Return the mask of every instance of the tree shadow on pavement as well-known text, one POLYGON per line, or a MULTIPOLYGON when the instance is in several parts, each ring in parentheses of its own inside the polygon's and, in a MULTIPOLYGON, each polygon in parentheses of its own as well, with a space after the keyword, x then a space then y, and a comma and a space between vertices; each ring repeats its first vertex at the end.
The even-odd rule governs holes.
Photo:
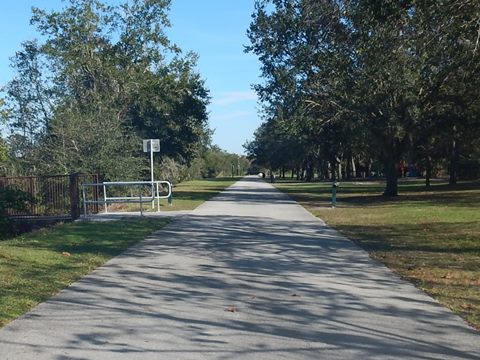
MULTIPOLYGON (((367 254, 332 230, 315 221, 280 221, 266 217, 230 216, 192 216, 179 219, 80 281, 43 306, 49 320, 49 336, 56 336, 55 345, 46 346, 39 342, 21 343, 25 347, 32 347, 39 353, 56 354, 54 359, 121 359, 139 355, 143 359, 173 358, 180 359, 208 358, 223 359, 362 359, 475 359, 479 359, 478 335, 436 302, 389 272, 384 266, 369 259, 367 254)), ((0 346, 14 346, 22 341, 15 336, 16 326, 12 324, 8 341, 0 335, 0 346)), ((34 322, 35 314, 29 314, 26 319, 31 331, 42 332, 41 321, 34 322)))

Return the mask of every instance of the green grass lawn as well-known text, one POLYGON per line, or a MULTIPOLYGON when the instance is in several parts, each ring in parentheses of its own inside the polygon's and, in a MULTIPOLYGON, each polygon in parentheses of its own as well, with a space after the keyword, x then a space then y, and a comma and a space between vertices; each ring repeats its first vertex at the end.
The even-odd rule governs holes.
MULTIPOLYGON (((217 178, 197 180, 186 181, 175 185, 173 189, 173 204, 170 206, 165 198, 161 200, 161 211, 169 211, 192 210, 207 200, 211 198, 232 184, 241 179, 241 177, 227 177, 225 178, 217 178)), ((139 211, 140 208, 138 204, 116 204, 108 206, 111 211, 139 211)), ((144 209, 147 211, 156 211, 156 203, 155 205, 155 209, 152 209, 150 204, 144 204, 144 209)))
POLYGON ((114 222, 80 222, 61 224, 0 242, 0 327, 23 314, 102 264, 168 223, 168 219, 160 219, 141 218, 114 222))
POLYGON ((336 209, 331 209, 331 183, 308 183, 280 182, 275 185, 280 189, 288 193, 315 215, 347 236, 369 252, 373 258, 381 261, 403 277, 408 279, 460 315, 476 328, 480 330, 480 182, 462 183, 456 186, 449 186, 445 183, 437 182, 427 192, 422 181, 401 181, 399 188, 400 195, 396 198, 387 198, 380 195, 384 188, 384 184, 379 182, 349 182, 341 183, 338 189, 336 209))
MULTIPOLYGON (((163 210, 192 210, 236 182, 242 178, 240 177, 230 177, 226 178, 218 178, 198 180, 193 180, 180 183, 173 188, 173 206, 164 206, 163 210)), ((164 200, 164 204, 166 204, 166 200, 164 200)))

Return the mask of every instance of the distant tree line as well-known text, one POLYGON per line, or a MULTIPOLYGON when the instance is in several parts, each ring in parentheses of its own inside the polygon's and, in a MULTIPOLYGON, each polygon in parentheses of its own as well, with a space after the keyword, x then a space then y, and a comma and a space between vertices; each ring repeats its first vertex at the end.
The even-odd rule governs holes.
POLYGON ((167 16, 170 0, 132 0, 113 6, 99 0, 69 0, 61 11, 48 12, 34 7, 31 21, 43 39, 25 41, 10 61, 16 76, 2 88, 0 103, 0 117, 12 132, 7 138, 0 140, 0 175, 29 175, 66 174, 74 172, 93 172, 101 174, 104 179, 138 179, 149 174, 149 157, 142 153, 142 139, 158 138, 161 142, 161 152, 156 158, 158 175, 170 174, 177 181, 186 177, 218 174, 225 170, 220 166, 215 169, 189 169, 191 165, 207 162, 210 155, 220 153, 227 158, 231 156, 210 145, 211 132, 208 127, 207 106, 210 100, 204 81, 195 69, 197 57, 194 53, 183 54, 179 47, 169 41, 164 32, 170 24, 167 16))
POLYGON ((250 161, 246 156, 229 153, 221 149, 217 145, 212 145, 201 149, 198 156, 188 165, 177 162, 168 157, 162 160, 161 164, 157 167, 156 176, 158 178, 170 180, 174 183, 184 180, 203 178, 230 177, 235 176, 242 176, 246 174, 250 168, 250 161))
POLYGON ((355 0, 257 0, 248 33, 251 44, 245 50, 258 55, 262 65, 263 82, 254 86, 263 104, 264 123, 256 130, 254 140, 245 145, 248 154, 259 165, 276 170, 292 169, 299 177, 309 181, 315 177, 335 179, 370 174, 373 166, 386 176, 385 195, 397 195, 397 177, 403 165, 414 164, 426 177, 426 183, 440 169, 447 170, 452 184, 456 182, 463 165, 478 165, 480 151, 480 2, 471 0, 387 0, 383 1, 355 0))

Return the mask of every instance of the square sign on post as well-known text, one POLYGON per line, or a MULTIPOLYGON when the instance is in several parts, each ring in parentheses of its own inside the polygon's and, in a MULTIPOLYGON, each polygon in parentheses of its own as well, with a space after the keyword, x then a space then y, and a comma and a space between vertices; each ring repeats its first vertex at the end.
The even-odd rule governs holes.
POLYGON ((146 139, 148 140, 143 140, 143 152, 160 152, 160 140, 158 139, 146 139))
MULTIPOLYGON (((143 151, 145 152, 149 152, 150 154, 151 179, 152 185, 152 195, 153 193, 154 174, 153 157, 153 153, 156 152, 160 152, 160 140, 158 139, 145 139, 147 140, 143 140, 143 151)), ((152 206, 153 208, 154 204, 152 201, 152 206)))

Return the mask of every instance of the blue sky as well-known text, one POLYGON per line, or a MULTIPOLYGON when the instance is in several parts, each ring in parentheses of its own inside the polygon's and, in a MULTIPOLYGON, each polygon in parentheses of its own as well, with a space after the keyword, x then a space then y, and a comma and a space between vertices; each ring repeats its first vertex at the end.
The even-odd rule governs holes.
MULTIPOLYGON (((172 27, 166 31, 170 39, 185 51, 193 51, 199 54, 198 70, 206 81, 206 85, 210 92, 213 101, 209 107, 210 119, 210 126, 214 131, 213 142, 229 152, 243 153, 243 144, 252 137, 254 131, 260 123, 257 111, 257 98, 250 85, 259 81, 260 65, 255 56, 243 53, 243 47, 248 44, 246 30, 250 22, 254 0, 172 0, 170 16, 172 27)), ((0 2, 0 33, 2 37, 0 41, 0 86, 11 78, 12 72, 9 66, 9 59, 19 48, 22 41, 37 37, 35 29, 29 25, 32 6, 48 9, 61 8, 63 3, 59 0, 6 0, 0 2)))

